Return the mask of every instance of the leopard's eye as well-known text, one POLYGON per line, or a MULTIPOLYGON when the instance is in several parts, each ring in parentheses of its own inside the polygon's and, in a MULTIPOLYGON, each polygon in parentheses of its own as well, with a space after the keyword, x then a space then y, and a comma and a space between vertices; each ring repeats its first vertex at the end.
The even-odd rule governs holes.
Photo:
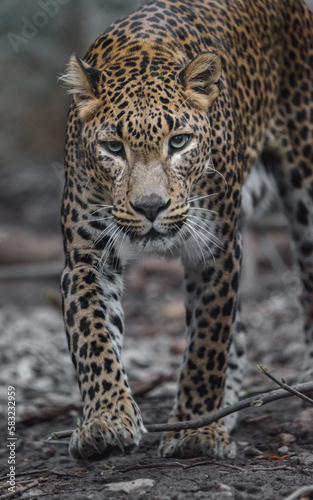
POLYGON ((169 141, 169 146, 172 151, 173 152, 178 151, 186 147, 190 140, 191 136, 192 135, 186 134, 178 134, 180 135, 173 136, 169 141))
POLYGON ((119 156, 123 155, 124 151, 124 148, 122 143, 118 141, 99 141, 99 144, 106 149, 107 149, 107 151, 115 155, 119 155, 119 156))

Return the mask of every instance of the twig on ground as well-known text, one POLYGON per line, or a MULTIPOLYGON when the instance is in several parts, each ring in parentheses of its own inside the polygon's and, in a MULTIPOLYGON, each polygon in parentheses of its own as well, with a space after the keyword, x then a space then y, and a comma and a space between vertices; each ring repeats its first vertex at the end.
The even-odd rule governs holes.
MULTIPOLYGON (((42 474, 47 472, 50 470, 48 469, 38 469, 40 470, 36 470, 24 471, 17 474, 17 477, 28 475, 38 474, 42 474)), ((0 477, 0 481, 9 479, 8 478, 7 474, 6 476, 2 476, 0 477)))
POLYGON ((51 474, 59 476, 73 477, 71 478, 76 477, 74 478, 78 477, 78 476, 71 474, 68 473, 64 471, 64 472, 57 471, 55 470, 49 470, 51 469, 47 470, 46 475, 51 474))
POLYGON ((28 495, 27 500, 37 500, 37 499, 42 497, 49 496, 51 497, 52 495, 56 497, 58 496, 64 495, 68 498, 74 493, 81 493, 85 492, 87 498, 87 494, 88 494, 93 491, 99 491, 99 487, 96 487, 92 488, 89 486, 87 491, 81 489, 69 490, 59 491, 56 493, 47 492, 47 493, 38 494, 34 496, 29 496, 28 495))
POLYGON ((13 498, 16 496, 19 496, 26 491, 34 487, 38 486, 40 482, 43 482, 48 480, 48 478, 39 478, 27 485, 21 488, 17 488, 16 490, 9 493, 7 493, 3 495, 1 495, 0 499, 2 500, 6 499, 13 498))
POLYGON ((194 463, 188 464, 177 462, 160 463, 142 464, 137 465, 130 467, 115 470, 114 473, 124 473, 129 472, 134 470, 147 469, 161 468, 176 467, 180 467, 184 469, 188 469, 193 468, 198 466, 209 465, 215 465, 221 467, 228 468, 242 472, 257 472, 262 471, 285 470, 294 470, 294 468, 286 466, 272 467, 263 467, 245 468, 230 464, 216 461, 217 460, 204 460, 194 463))
POLYGON ((298 489, 293 493, 284 499, 285 500, 293 500, 297 499, 303 495, 305 495, 308 493, 313 492, 313 485, 307 485, 309 486, 304 486, 298 489))
POLYGON ((313 400, 300 392, 293 387, 286 384, 284 378, 280 381, 268 371, 268 369, 263 367, 262 365, 257 365, 258 369, 283 389, 298 397, 303 400, 312 405, 313 405, 313 400))
MULTIPOLYGON (((42 476, 47 476, 45 475, 52 474, 59 475, 71 477, 79 477, 75 475, 72 475, 66 472, 62 472, 45 468, 46 469, 33 470, 25 471, 17 473, 16 476, 17 478, 23 476, 28 476, 38 474, 42 476)), ((0 477, 0 481, 9 479, 7 475, 5 476, 0 477)), ((18 480, 15 481, 22 484, 22 481, 18 480)), ((28 481, 30 480, 26 480, 24 481, 28 481)))
POLYGON ((47 440, 48 441, 53 441, 58 440, 61 438, 66 437, 70 437, 73 431, 71 430, 63 430, 65 431, 52 432, 47 440))
MULTIPOLYGON (((19 484, 17 485, 28 484, 32 480, 30 479, 26 479, 22 480, 18 480, 15 482, 19 484)), ((8 489, 8 484, 2 484, 4 485, 0 485, 0 489, 6 489, 4 488, 8 489)), ((8 480, 8 477, 5 479, 8 480)), ((0 495, 0 499, 2 498, 0 495)))
MULTIPOLYGON (((47 443, 47 441, 51 444, 56 445, 64 445, 68 446, 69 445, 69 441, 63 440, 56 438, 48 438, 48 440, 46 440, 47 443)), ((73 431, 67 431, 67 437, 70 437, 73 431)))
POLYGON ((268 385, 251 387, 244 389, 243 388, 240 392, 240 398, 252 397, 261 393, 266 393, 271 392, 271 391, 276 389, 276 385, 272 384, 274 385, 268 385))
MULTIPOLYGON (((207 426, 228 415, 246 408, 262 406, 273 401, 285 398, 294 395, 284 389, 282 389, 260 394, 246 399, 235 404, 221 409, 208 416, 198 419, 189 421, 160 424, 150 424, 145 426, 148 432, 154 432, 175 431, 189 429, 196 429, 200 427, 207 426)), ((292 386, 291 388, 296 391, 302 393, 313 392, 313 381, 292 386)), ((47 441, 53 444, 53 440, 62 437, 70 437, 73 431, 62 431, 60 432, 51 433, 51 437, 47 441)))
POLYGON ((221 466, 239 471, 245 472, 246 469, 233 465, 225 463, 217 462, 213 460, 207 460, 205 461, 201 461, 189 464, 182 463, 178 462, 158 463, 145 464, 141 464, 121 469, 116 469, 113 473, 124 473, 135 470, 146 469, 162 468, 175 467, 180 467, 184 469, 188 469, 203 465, 216 465, 221 466))

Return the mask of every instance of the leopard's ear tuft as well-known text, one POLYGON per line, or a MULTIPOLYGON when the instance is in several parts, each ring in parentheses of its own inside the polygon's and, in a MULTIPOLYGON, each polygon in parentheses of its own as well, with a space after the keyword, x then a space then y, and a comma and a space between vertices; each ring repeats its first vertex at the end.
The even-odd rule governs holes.
POLYGON ((64 86, 68 89, 68 93, 73 95, 73 99, 77 106, 80 118, 85 119, 92 116, 100 103, 99 99, 99 85, 101 77, 101 72, 80 59, 76 54, 73 54, 67 66, 65 74, 61 76, 59 80, 65 84, 64 86))
POLYGON ((222 67, 220 58, 216 53, 208 52, 196 56, 186 67, 182 72, 181 79, 183 83, 186 97, 191 104, 198 109, 205 111, 207 111, 219 94, 219 88, 218 84, 221 77, 222 67))

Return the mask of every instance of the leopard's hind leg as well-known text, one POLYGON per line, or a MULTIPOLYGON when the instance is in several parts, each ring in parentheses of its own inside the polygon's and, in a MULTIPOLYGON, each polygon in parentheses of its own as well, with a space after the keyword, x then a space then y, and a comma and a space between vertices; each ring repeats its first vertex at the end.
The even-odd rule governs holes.
POLYGON ((270 139, 262 155, 262 159, 274 176, 277 184, 283 208, 289 223, 293 249, 298 266, 300 279, 302 283, 301 301, 304 311, 305 350, 302 371, 302 377, 313 374, 313 369, 313 148, 312 144, 313 134, 313 123, 309 123, 309 116, 313 122, 313 102, 310 109, 295 112, 291 115, 284 110, 279 115, 273 123, 270 139))
MULTIPOLYGON (((270 206, 274 198, 278 197, 274 179, 265 168, 262 162, 258 160, 252 171, 243 186, 242 192, 241 209, 241 225, 252 222, 259 219, 270 206)), ((238 308, 232 331, 232 339, 228 356, 225 387, 224 391, 223 406, 226 407, 234 404, 238 401, 246 366, 246 328, 241 316, 240 307, 238 308)), ((229 433, 235 426, 238 416, 238 412, 225 416, 223 421, 229 433)), ((245 260, 245 253, 243 256, 245 260)))
MULTIPOLYGON (((245 325, 241 320, 239 307, 238 308, 233 328, 232 338, 227 360, 226 379, 224 391, 223 404, 224 407, 230 406, 234 404, 238 401, 246 366, 246 330, 245 325)), ((223 418, 223 422, 226 428, 229 433, 233 430, 236 424, 238 416, 238 411, 223 418)))

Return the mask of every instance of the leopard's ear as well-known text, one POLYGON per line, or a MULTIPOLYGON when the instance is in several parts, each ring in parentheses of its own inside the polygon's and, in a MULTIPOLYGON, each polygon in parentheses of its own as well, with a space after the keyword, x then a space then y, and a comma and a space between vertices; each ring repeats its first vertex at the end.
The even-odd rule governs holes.
POLYGON ((221 76, 222 68, 220 57, 216 53, 208 52, 196 56, 186 67, 182 72, 180 76, 185 90, 186 97, 193 106, 203 111, 207 111, 219 94, 219 88, 218 84, 221 76))
POLYGON ((85 119, 93 115, 100 103, 99 98, 99 85, 101 77, 101 72, 80 59, 76 54, 73 54, 67 66, 65 74, 59 79, 64 83, 68 90, 68 93, 72 94, 74 101, 77 105, 80 118, 85 119))

